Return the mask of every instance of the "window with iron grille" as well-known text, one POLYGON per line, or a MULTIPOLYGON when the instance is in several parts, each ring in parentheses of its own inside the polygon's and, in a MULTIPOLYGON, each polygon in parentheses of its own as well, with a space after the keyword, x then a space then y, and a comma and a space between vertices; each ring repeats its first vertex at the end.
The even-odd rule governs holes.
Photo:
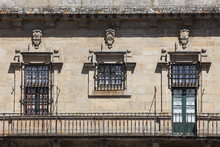
POLYGON ((28 64, 30 65, 25 65, 24 70, 24 97, 23 101, 24 107, 24 113, 27 114, 33 114, 31 115, 40 114, 48 114, 49 112, 49 106, 50 102, 49 95, 49 66, 44 64, 28 64))
POLYGON ((95 73, 94 77, 95 85, 95 90, 99 91, 110 90, 125 90, 126 86, 126 72, 124 64, 97 64, 95 73))
POLYGON ((196 87, 198 86, 199 78, 198 66, 195 64, 175 64, 171 65, 171 78, 170 76, 171 82, 171 86, 174 87, 196 87))

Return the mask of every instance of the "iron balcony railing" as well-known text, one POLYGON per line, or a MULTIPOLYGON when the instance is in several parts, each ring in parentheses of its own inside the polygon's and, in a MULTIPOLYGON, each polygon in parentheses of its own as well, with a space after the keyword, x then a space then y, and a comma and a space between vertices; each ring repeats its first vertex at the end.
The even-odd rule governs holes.
POLYGON ((187 125, 181 124, 187 129, 192 124, 194 125, 193 132, 184 132, 184 129, 174 129, 173 127, 175 125, 170 114, 164 113, 156 113, 158 114, 150 113, 63 113, 47 115, 25 115, 13 113, 12 114, 6 113, 2 113, 0 116, 0 136, 187 136, 185 135, 200 137, 204 137, 213 136, 215 137, 220 136, 220 114, 214 113, 207 113, 197 114, 195 122, 186 124, 187 125))

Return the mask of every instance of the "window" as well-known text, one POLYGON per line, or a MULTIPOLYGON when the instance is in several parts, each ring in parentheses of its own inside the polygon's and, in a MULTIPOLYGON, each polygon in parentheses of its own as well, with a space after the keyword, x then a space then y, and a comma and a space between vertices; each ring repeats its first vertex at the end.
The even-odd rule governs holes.
POLYGON ((195 134, 196 122, 195 118, 196 112, 196 87, 198 87, 199 86, 198 81, 199 81, 199 77, 198 68, 196 64, 188 64, 185 63, 181 64, 172 64, 171 67, 171 79, 172 97, 173 105, 172 103, 173 123, 173 133, 182 134, 186 135, 188 134, 190 135, 195 134))
POLYGON ((44 64, 29 64, 24 66, 24 97, 23 101, 24 107, 24 113, 27 114, 33 114, 31 115, 40 114, 48 114, 49 112, 49 106, 50 102, 49 95, 49 66, 44 64))
POLYGON ((171 86, 174 87, 197 87, 198 85, 198 80, 199 78, 197 65, 195 64, 173 64, 171 67, 171 86))
POLYGON ((95 84, 95 89, 96 91, 109 90, 124 90, 126 87, 126 72, 124 64, 110 64, 104 63, 106 64, 97 64, 94 78, 95 84))
POLYGON ((194 134, 196 129, 196 123, 195 125, 196 119, 196 89, 194 88, 173 88, 172 92, 173 106, 172 104, 173 120, 173 131, 174 133, 189 134, 194 134))

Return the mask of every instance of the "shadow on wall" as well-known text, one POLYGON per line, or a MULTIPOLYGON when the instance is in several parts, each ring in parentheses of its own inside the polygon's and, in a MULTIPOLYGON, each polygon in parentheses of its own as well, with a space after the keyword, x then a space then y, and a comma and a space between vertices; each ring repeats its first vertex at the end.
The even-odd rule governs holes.
POLYGON ((54 26, 49 27, 45 25, 46 21, 39 19, 22 20, 22 25, 17 27, 13 26, 9 20, 0 21, 0 37, 30 37, 32 30, 37 28, 42 30, 44 33, 44 37, 104 37, 104 33, 107 28, 111 28, 116 29, 116 38, 119 37, 174 37, 178 36, 180 29, 186 28, 190 29, 190 36, 192 37, 201 36, 199 37, 210 36, 220 36, 220 29, 217 22, 213 20, 197 20, 193 21, 191 26, 184 27, 183 20, 177 20, 173 19, 167 20, 158 20, 155 25, 152 26, 150 21, 145 21, 148 19, 140 19, 138 20, 130 19, 116 20, 120 23, 117 25, 113 25, 113 19, 108 18, 104 19, 90 19, 86 20, 80 19, 66 21, 60 20, 55 21, 54 26))

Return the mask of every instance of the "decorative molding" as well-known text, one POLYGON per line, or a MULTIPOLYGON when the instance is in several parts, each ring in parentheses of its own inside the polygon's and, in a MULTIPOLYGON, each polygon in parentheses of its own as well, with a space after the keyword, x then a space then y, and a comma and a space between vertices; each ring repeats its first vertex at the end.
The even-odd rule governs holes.
POLYGON ((81 72, 83 74, 88 74, 88 97, 91 98, 130 98, 131 96, 130 85, 129 80, 130 82, 131 75, 134 71, 136 66, 136 63, 134 62, 128 61, 129 56, 127 55, 131 53, 132 52, 128 50, 126 51, 112 52, 108 51, 102 52, 104 51, 94 51, 90 50, 89 53, 88 61, 84 63, 84 65, 81 72), (127 85, 126 90, 122 91, 121 90, 112 92, 113 91, 96 91, 94 88, 94 80, 95 68, 97 68, 97 63, 112 63, 112 64, 116 63, 120 63, 124 64, 127 71, 127 85))
POLYGON ((105 32, 105 40, 104 38, 105 42, 105 43, 108 47, 108 49, 111 49, 115 41, 115 34, 116 34, 114 29, 107 29, 105 32))

